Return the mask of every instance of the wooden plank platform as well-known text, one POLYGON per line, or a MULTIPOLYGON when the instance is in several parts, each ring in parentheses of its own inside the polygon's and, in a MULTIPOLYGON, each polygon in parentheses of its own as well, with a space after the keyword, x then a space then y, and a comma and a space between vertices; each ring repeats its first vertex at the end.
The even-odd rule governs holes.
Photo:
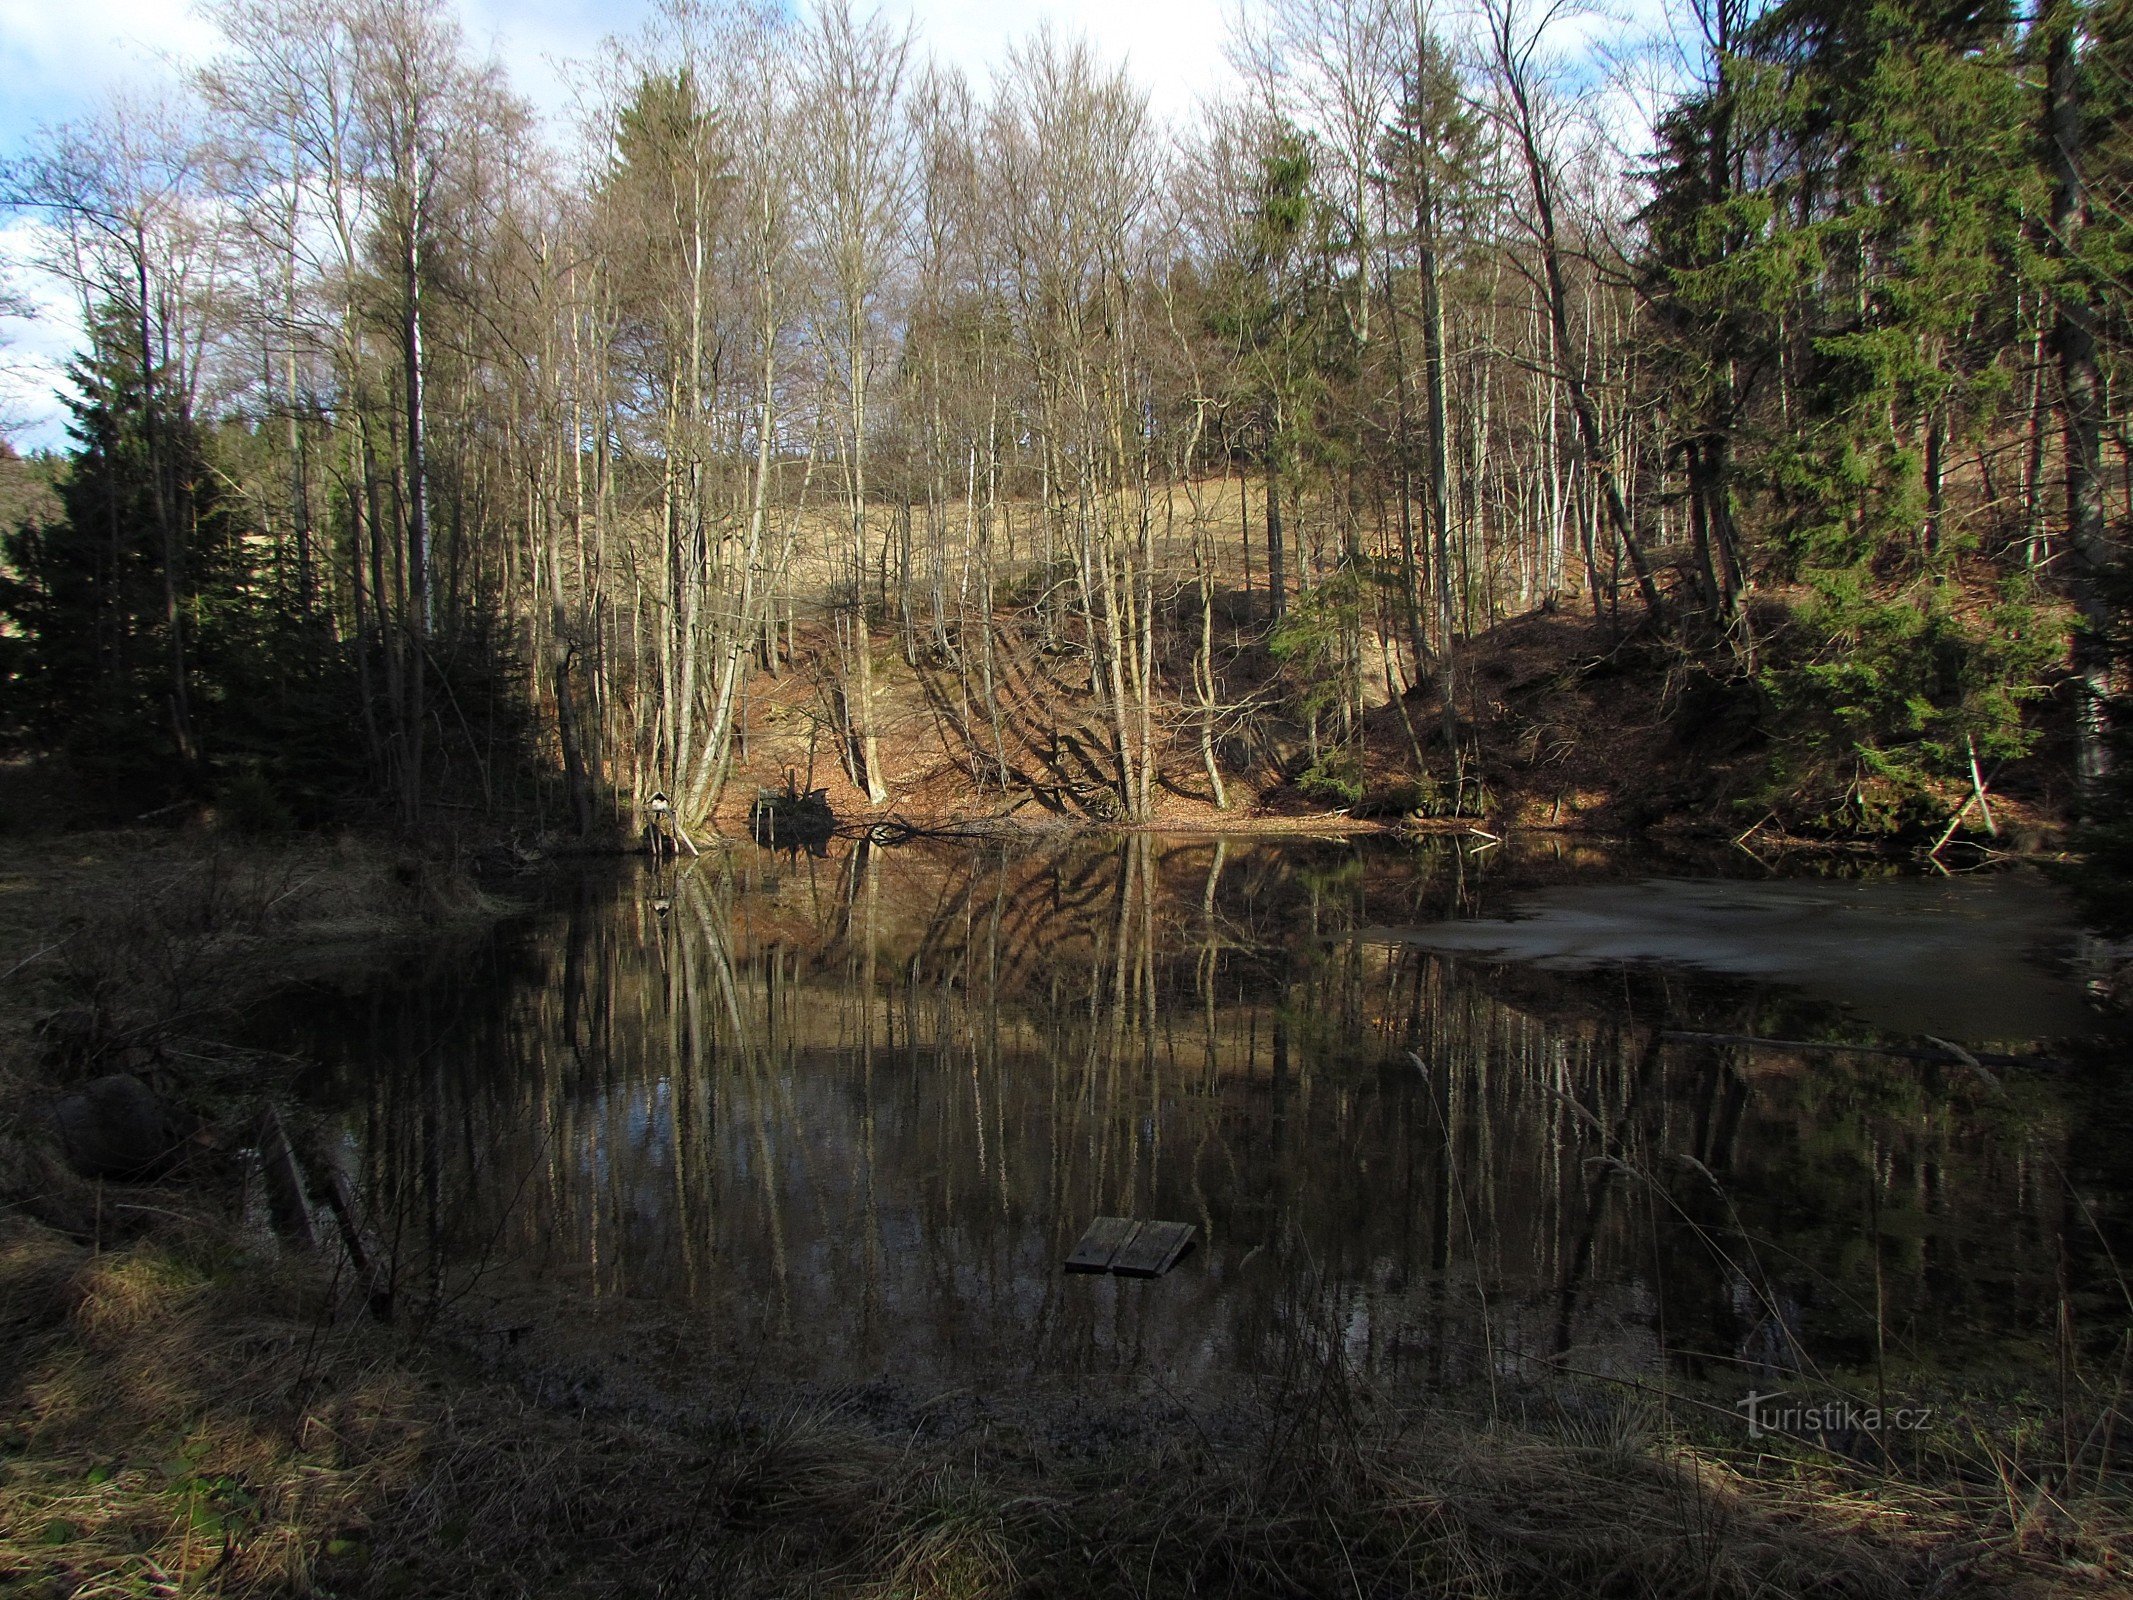
POLYGON ((1192 1247, 1196 1232, 1192 1225, 1170 1222, 1144 1222, 1118 1217, 1096 1217, 1065 1263, 1066 1271, 1081 1273, 1109 1273, 1150 1279, 1166 1273, 1192 1247))
POLYGON ((1113 1260, 1119 1251, 1134 1235, 1139 1225, 1131 1219, 1112 1217, 1098 1217, 1091 1225, 1065 1263, 1068 1272, 1102 1273, 1111 1269, 1113 1260))
POLYGON ((1190 1225, 1172 1222, 1144 1221, 1112 1260, 1112 1271, 1118 1275, 1145 1278, 1157 1277, 1168 1271, 1192 1244, 1196 1230, 1190 1225))

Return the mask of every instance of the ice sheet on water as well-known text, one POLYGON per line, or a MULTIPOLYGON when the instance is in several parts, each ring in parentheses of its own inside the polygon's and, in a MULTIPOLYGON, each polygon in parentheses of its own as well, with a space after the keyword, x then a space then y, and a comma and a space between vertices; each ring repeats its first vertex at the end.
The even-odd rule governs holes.
POLYGON ((2057 888, 2027 872, 1951 880, 1904 879, 1739 881, 1662 879, 1562 886, 1529 894, 1507 916, 1369 931, 1364 937, 1572 971, 1615 963, 1661 963, 1786 984, 1845 1006, 1863 1022, 1889 1031, 1993 1042, 2070 1036, 2094 1031, 2098 1020, 2062 963, 2069 952, 2071 912, 2057 888))

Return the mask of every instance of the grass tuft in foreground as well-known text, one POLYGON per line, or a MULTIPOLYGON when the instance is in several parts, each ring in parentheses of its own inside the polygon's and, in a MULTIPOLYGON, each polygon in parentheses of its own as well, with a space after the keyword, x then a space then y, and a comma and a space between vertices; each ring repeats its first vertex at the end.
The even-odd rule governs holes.
POLYGON ((2047 1497, 2087 1527, 2053 1526, 2036 1487, 1947 1475, 1931 1481, 1799 1453, 1758 1457, 1695 1442, 1636 1406, 1569 1424, 1399 1408, 1359 1391, 1336 1365, 1273 1381, 1206 1433, 1190 1420, 1094 1448, 1005 1421, 944 1434, 889 1432, 829 1405, 766 1421, 547 1409, 436 1338, 419 1345, 368 1320, 323 1266, 232 1247, 206 1215, 162 1215, 122 1248, 99 1250, 17 1217, 0 1224, 0 1335, 7 1420, 0 1442, 0 1585, 23 1595, 125 1594, 612 1595, 819 1595, 930 1600, 986 1596, 1894 1596, 2105 1591, 2127 1571, 2123 1487, 2047 1497))

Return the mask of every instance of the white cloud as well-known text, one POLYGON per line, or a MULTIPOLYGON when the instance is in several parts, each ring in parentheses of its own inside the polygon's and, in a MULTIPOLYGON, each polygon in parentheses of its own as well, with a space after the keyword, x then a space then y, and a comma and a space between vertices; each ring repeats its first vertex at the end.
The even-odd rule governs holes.
POLYGON ((644 3, 601 4, 591 0, 460 0, 460 18, 471 52, 478 58, 494 57, 504 69, 514 89, 528 100, 559 132, 572 100, 571 69, 594 61, 607 37, 627 37, 640 29, 654 8, 644 3))
MULTIPOLYGON (((1108 60, 1121 61, 1148 90, 1157 115, 1181 120, 1197 101, 1231 81, 1222 53, 1227 0, 879 0, 886 15, 910 19, 921 51, 956 66, 982 88, 1005 63, 1011 47, 1047 23, 1064 37, 1084 36, 1108 60)), ((199 10, 175 0, 0 0, 0 77, 11 91, 0 101, 0 155, 18 153, 38 129, 93 113, 115 89, 147 84, 210 59, 217 33, 199 10)), ((655 12, 648 0, 457 0, 471 50, 495 57, 560 138, 571 104, 570 67, 595 62, 607 37, 635 35, 655 12)), ((31 269, 28 224, 0 227, 0 257, 19 292, 32 298, 38 315, 0 324, 0 422, 21 445, 57 447, 64 445, 64 366, 79 346, 80 328, 69 294, 31 269)))
MULTIPOLYGON (((1046 24, 1065 37, 1085 37, 1105 59, 1122 63, 1149 92, 1156 115, 1176 123, 1188 118, 1199 101, 1233 89, 1237 81, 1223 54, 1233 0, 876 0, 886 15, 911 21, 920 51, 961 69, 981 90, 1004 65, 1011 48, 1046 24)), ((36 128, 92 112, 115 88, 144 83, 207 60, 215 46, 215 31, 200 12, 175 0, 0 0, 0 78, 11 90, 0 102, 0 156, 17 151, 36 128)), ((493 54, 563 143, 571 101, 571 69, 596 62, 608 37, 635 35, 655 12, 651 0, 456 0, 470 46, 477 55, 493 54)), ((33 415, 18 437, 34 444, 60 444, 64 418, 53 390, 79 333, 68 297, 17 268, 15 285, 43 302, 44 315, 29 325, 13 319, 0 332, 0 408, 10 385, 16 397, 8 420, 33 415)), ((1561 43, 1581 56, 1651 24, 1666 0, 1618 0, 1612 32, 1584 19, 1563 31, 1561 43)), ((22 258, 18 232, 0 228, 0 261, 22 258)))
MULTIPOLYGON (((883 15, 911 23, 920 52, 957 67, 980 88, 1005 64, 1010 48, 1047 24, 1064 37, 1086 37, 1107 60, 1125 62, 1136 79, 1146 85, 1157 113, 1174 119, 1188 113, 1197 98, 1230 82, 1222 51, 1228 0, 877 0, 883 15)), ((567 114, 571 93, 568 66, 593 62, 607 37, 629 38, 643 28, 656 9, 648 3, 601 4, 598 0, 460 0, 463 26, 476 53, 494 53, 518 90, 552 121, 567 114)))
MULTIPOLYGON (((60 0, 0 0, 0 77, 10 88, 0 99, 0 156, 18 154, 40 126, 53 126, 95 112, 115 90, 154 82, 206 59, 214 46, 215 32, 185 5, 167 0, 93 0, 82 6, 60 0)), ((70 291, 37 268, 37 225, 19 217, 0 220, 0 272, 15 293, 31 303, 32 316, 0 318, 0 426, 14 443, 27 449, 66 447, 65 368, 81 346, 80 322, 70 291)))
POLYGON ((14 443, 27 448, 64 448, 67 415, 61 398, 68 388, 64 369, 79 348, 80 322, 72 294, 62 282, 34 265, 46 245, 42 226, 19 216, 0 226, 0 283, 28 306, 28 316, 0 316, 0 428, 14 443))
POLYGON ((187 66, 204 60, 214 45, 214 30, 185 6, 165 0, 92 0, 86 5, 69 5, 60 0, 0 0, 0 69, 11 90, 0 102, 0 141, 14 145, 40 125, 65 121, 93 108, 110 90, 130 82, 144 82, 165 73, 172 62, 187 66))
POLYGON ((1156 113, 1170 119, 1184 118, 1198 100, 1228 86, 1234 79, 1223 57, 1227 8, 1223 0, 967 0, 883 0, 886 14, 911 16, 922 48, 959 67, 980 87, 1006 61, 1010 48, 1047 24, 1064 38, 1085 37, 1107 60, 1124 62, 1133 77, 1147 88, 1156 113))

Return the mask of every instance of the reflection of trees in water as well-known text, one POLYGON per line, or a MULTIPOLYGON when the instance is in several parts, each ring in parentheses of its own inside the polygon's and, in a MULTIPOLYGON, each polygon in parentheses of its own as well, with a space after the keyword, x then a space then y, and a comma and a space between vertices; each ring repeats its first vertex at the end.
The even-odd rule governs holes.
POLYGON ((957 1361, 1062 1370, 1146 1360, 1187 1378, 1263 1364, 1300 1326, 1290 1286, 1306 1279, 1322 1291, 1308 1321, 1366 1367, 1462 1382, 1542 1361, 1647 1368, 1659 1343, 1722 1364, 1767 1335, 1786 1306, 1822 1358, 1871 1355, 1876 1327, 1930 1341, 1948 1318, 2008 1321, 2047 1305, 2062 1206, 2028 1151, 2057 1127, 2008 1128, 1970 1114, 1916 1069, 1775 1069, 1712 1046, 1663 1043, 1656 1024, 1751 1027, 1756 997, 1535 979, 1352 934, 1470 903, 1477 890, 1457 852, 1364 856, 1341 848, 1159 842, 1146 836, 1048 853, 858 848, 820 860, 716 855, 615 892, 591 882, 500 957, 487 982, 421 985, 377 1005, 354 1052, 370 1061, 359 1134, 372 1186, 434 1292, 482 1263, 517 1263, 609 1296, 652 1296, 701 1311, 708 1337, 834 1367, 957 1361), (1199 1256, 1159 1285, 1063 1278, 1056 1267, 1092 1215, 1176 1217, 1202 1230, 1199 1256))

